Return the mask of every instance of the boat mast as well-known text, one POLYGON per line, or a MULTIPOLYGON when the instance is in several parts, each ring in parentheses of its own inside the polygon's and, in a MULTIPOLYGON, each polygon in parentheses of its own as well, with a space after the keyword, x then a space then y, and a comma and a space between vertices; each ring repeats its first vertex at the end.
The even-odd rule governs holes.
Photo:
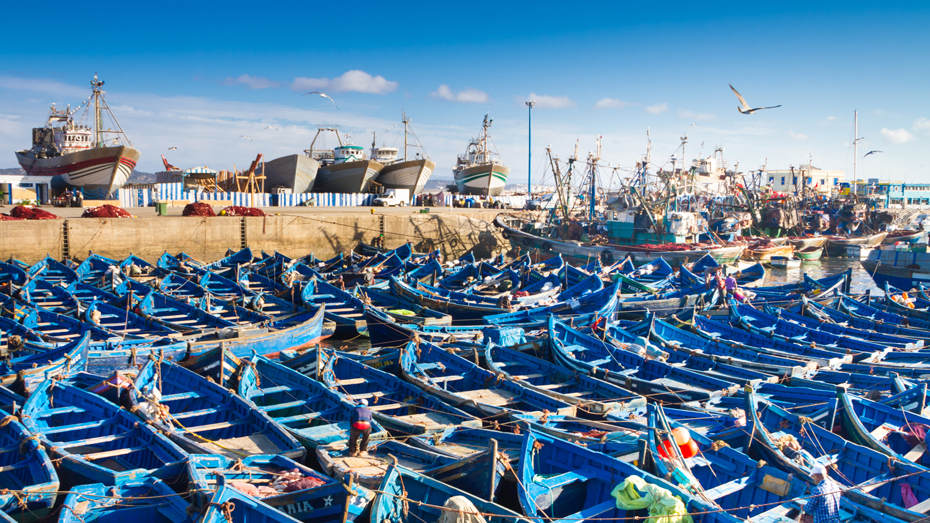
POLYGON ((102 130, 102 118, 100 104, 100 97, 101 93, 100 88, 104 85, 104 81, 99 81, 96 72, 94 78, 91 83, 93 92, 95 121, 95 137, 96 147, 103 147, 102 130))
POLYGON ((404 111, 402 111, 402 121, 404 125, 404 161, 408 161, 407 155, 408 143, 407 139, 408 127, 409 120, 408 120, 404 111))

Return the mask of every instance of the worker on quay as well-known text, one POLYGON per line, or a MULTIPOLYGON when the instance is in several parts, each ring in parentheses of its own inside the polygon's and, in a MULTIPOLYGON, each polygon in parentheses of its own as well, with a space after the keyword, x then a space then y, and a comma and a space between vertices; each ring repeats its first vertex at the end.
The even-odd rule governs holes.
POLYGON ((802 510, 802 523, 807 523, 805 515, 812 516, 812 523, 840 523, 840 506, 841 490, 833 480, 829 478, 826 467, 819 463, 813 467, 812 478, 816 484, 810 491, 811 497, 802 510))
POLYGON ((372 411, 367 407, 368 403, 366 399, 361 399, 352 412, 350 416, 350 424, 351 428, 350 432, 349 445, 350 456, 355 457, 360 456, 367 456, 367 447, 371 432, 372 411), (359 446, 359 436, 361 436, 361 441, 359 446))

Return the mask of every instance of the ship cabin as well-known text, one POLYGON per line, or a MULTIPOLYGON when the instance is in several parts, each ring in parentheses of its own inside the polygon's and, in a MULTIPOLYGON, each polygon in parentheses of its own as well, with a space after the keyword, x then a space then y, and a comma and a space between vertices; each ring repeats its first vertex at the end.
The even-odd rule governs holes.
POLYGON ((364 147, 348 144, 334 148, 334 153, 335 163, 342 163, 354 161, 365 160, 364 147))
POLYGON ((399 150, 398 148, 381 146, 383 147, 373 147, 371 150, 371 159, 383 165, 389 165, 397 161, 399 150))
POLYGON ((62 154, 66 154, 93 148, 92 134, 92 130, 86 127, 69 125, 66 127, 56 128, 54 134, 54 139, 55 145, 62 154))

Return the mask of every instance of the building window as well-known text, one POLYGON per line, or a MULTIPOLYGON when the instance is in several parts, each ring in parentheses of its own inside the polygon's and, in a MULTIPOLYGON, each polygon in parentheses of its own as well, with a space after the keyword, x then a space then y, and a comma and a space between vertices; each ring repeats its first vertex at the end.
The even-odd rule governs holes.
POLYGON ((797 176, 793 177, 793 185, 797 185, 798 181, 797 176))
POLYGON ((839 181, 838 182, 838 178, 834 178, 833 183, 833 185, 838 185, 839 181))
POLYGON ((781 185, 784 186, 785 184, 785 177, 781 177, 781 185))
POLYGON ((769 183, 774 185, 774 177, 770 177, 769 182, 769 183))

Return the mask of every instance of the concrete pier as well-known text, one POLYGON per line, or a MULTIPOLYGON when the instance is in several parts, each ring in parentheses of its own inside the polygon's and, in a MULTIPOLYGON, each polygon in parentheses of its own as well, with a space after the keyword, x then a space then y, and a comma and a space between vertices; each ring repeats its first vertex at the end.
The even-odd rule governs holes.
POLYGON ((273 214, 277 209, 265 209, 271 215, 264 217, 181 217, 179 208, 168 216, 154 216, 152 208, 126 209, 140 217, 119 219, 79 218, 79 209, 48 209, 61 216, 62 220, 0 221, 0 257, 5 260, 11 256, 27 263, 34 263, 47 255, 60 259, 66 256, 82 260, 91 252, 115 259, 123 259, 131 253, 153 262, 165 252, 176 254, 182 251, 205 261, 223 257, 228 249, 238 250, 247 246, 254 251, 278 252, 293 257, 311 253, 323 259, 351 250, 361 241, 369 242, 383 232, 387 248, 397 247, 410 240, 421 252, 438 247, 446 258, 458 257, 473 249, 476 258, 486 258, 511 248, 495 229, 492 221, 500 211, 442 208, 423 214, 416 208, 385 209, 367 208, 327 209, 302 208, 295 212, 273 214))

